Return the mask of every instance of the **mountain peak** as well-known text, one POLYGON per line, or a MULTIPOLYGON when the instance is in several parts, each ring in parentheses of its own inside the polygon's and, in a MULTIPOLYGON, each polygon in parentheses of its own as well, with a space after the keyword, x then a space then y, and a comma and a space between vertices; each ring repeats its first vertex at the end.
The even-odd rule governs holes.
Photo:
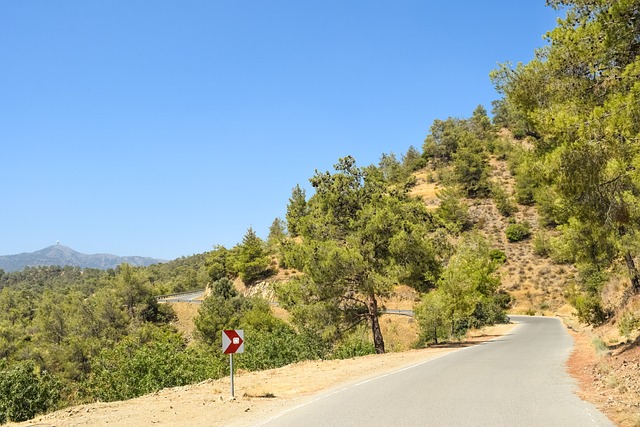
POLYGON ((72 266, 84 268, 88 268, 105 269, 114 268, 123 263, 127 263, 136 266, 147 266, 153 264, 165 262, 165 260, 136 256, 127 256, 123 257, 109 254, 82 254, 67 246, 62 245, 58 242, 55 244, 31 253, 23 253, 15 255, 0 256, 0 268, 6 272, 19 271, 26 267, 43 266, 72 266))

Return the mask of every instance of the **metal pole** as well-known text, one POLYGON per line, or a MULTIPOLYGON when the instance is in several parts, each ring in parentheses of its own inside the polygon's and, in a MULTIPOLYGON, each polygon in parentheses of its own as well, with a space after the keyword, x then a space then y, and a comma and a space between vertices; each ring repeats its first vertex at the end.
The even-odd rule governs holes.
POLYGON ((231 393, 231 397, 232 399, 235 397, 234 394, 234 381, 233 362, 233 355, 234 354, 230 353, 230 375, 231 393))

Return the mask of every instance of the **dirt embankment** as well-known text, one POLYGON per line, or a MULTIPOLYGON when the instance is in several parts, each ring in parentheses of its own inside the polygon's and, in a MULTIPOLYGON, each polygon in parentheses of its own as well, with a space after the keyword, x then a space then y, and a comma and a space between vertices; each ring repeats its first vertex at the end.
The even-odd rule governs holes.
POLYGON ((606 336, 608 331, 600 330, 593 331, 583 327, 577 327, 578 331, 571 331, 575 343, 574 350, 568 362, 568 371, 577 380, 579 387, 578 395, 583 399, 593 403, 612 420, 622 427, 640 427, 640 340, 636 339, 633 343, 621 345, 612 345, 609 349, 600 336, 606 336))

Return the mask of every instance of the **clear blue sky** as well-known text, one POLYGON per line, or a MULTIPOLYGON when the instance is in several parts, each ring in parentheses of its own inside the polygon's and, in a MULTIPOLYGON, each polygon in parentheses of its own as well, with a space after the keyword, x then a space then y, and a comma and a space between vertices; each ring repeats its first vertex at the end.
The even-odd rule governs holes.
POLYGON ((543 43, 542 35, 555 26, 556 13, 541 0, 437 1, 413 0, 294 0, 84 1, 7 0, 0 2, 0 131, 1 165, 0 255, 34 251, 59 242, 84 253, 107 253, 172 259, 210 250, 216 243, 231 247, 240 241, 250 225, 264 239, 274 218, 284 216, 291 190, 298 182, 306 188, 314 170, 328 171, 340 156, 353 155, 361 167, 378 161, 382 153, 403 154, 410 145, 420 148, 434 118, 468 117, 479 103, 491 110, 490 102, 498 97, 487 75, 500 61, 528 62, 543 43))

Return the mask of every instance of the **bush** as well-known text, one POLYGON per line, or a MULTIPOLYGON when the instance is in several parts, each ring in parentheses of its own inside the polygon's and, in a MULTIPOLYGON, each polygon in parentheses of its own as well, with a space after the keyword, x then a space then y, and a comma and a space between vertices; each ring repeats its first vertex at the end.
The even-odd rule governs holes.
POLYGON ((323 343, 309 335, 296 333, 294 329, 280 321, 280 323, 270 331, 245 331, 246 342, 245 347, 245 352, 238 357, 238 365, 243 368, 252 371, 276 368, 300 361, 318 359, 324 357, 324 348, 323 343))
POLYGON ((551 241, 547 233, 539 232, 534 236, 533 243, 533 250, 535 254, 541 257, 547 257, 552 253, 552 248, 551 241))
POLYGON ((128 399, 169 387, 180 386, 223 376, 228 370, 226 363, 218 352, 212 353, 203 347, 191 347, 187 348, 181 336, 174 332, 154 327, 148 327, 138 331, 137 336, 127 337, 114 348, 102 351, 92 364, 92 371, 85 385, 85 393, 88 397, 108 401, 128 399))
POLYGON ((376 351, 373 343, 369 339, 365 337, 365 333, 361 330, 360 333, 354 333, 347 337, 341 342, 338 345, 331 354, 331 359, 344 359, 362 356, 375 353, 376 351))
POLYGON ((504 188, 494 183, 491 188, 491 194, 495 204, 497 208, 502 215, 506 217, 510 216, 518 210, 517 206, 513 202, 504 189, 504 188))
POLYGON ((628 339, 630 339, 636 330, 640 329, 640 316, 633 312, 627 311, 621 315, 618 321, 618 328, 621 335, 628 339))
POLYGON ((579 294, 573 299, 572 304, 576 309, 578 318, 583 322, 592 325, 601 325, 611 316, 611 312, 603 307, 601 298, 597 295, 579 294))
POLYGON ((58 381, 51 375, 45 372, 41 373, 37 372, 34 362, 23 362, 8 368, 5 363, 0 362, 0 424, 10 421, 20 422, 28 420, 40 413, 46 412, 56 407, 60 400, 62 387, 58 381))
POLYGON ((459 189, 455 187, 448 187, 437 194, 441 201, 441 202, 435 213, 435 215, 439 222, 449 231, 455 234, 457 234, 469 228, 471 224, 468 213, 468 208, 462 199, 459 189))
POLYGON ((505 263, 507 258, 505 253, 502 250, 498 249, 491 249, 489 253, 489 257, 494 261, 495 261, 500 264, 504 264, 505 263))
POLYGON ((436 290, 428 293, 422 297, 422 302, 415 308, 415 317, 420 327, 420 344, 432 342, 438 343, 439 340, 444 340, 449 338, 449 332, 445 325, 447 320, 445 302, 443 292, 436 290))
POLYGON ((527 239, 530 235, 530 228, 528 223, 523 222, 521 223, 516 223, 510 224, 505 228, 505 233, 509 242, 518 242, 527 239))

